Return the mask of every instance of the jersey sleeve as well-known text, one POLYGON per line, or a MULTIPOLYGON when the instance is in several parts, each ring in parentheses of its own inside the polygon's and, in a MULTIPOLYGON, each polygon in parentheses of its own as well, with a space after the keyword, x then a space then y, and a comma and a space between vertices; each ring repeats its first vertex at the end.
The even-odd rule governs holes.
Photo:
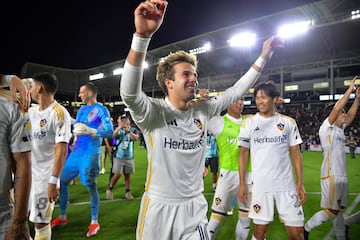
POLYGON ((295 120, 293 118, 290 122, 290 126, 291 126, 290 130, 289 139, 289 145, 291 146, 298 145, 302 143, 302 139, 300 134, 299 129, 295 120))
POLYGON ((214 116, 213 119, 212 117, 208 123, 208 131, 210 131, 215 137, 219 136, 222 131, 224 127, 224 121, 223 117, 219 116, 214 116))
POLYGON ((28 114, 23 115, 18 107, 16 107, 12 112, 12 117, 10 127, 10 144, 11 152, 14 153, 30 151, 31 149, 31 126, 28 114))
POLYGON ((69 143, 71 131, 71 119, 69 114, 67 110, 59 105, 56 105, 58 106, 54 106, 57 108, 54 124, 55 129, 55 141, 56 143, 63 142, 69 143))
POLYGON ((250 139, 251 135, 250 122, 250 118, 245 118, 247 119, 243 120, 241 125, 239 134, 238 139, 238 145, 239 147, 243 147, 250 148, 250 139))
POLYGON ((103 106, 101 108, 101 113, 99 116, 101 120, 102 126, 102 128, 101 129, 97 129, 97 135, 100 135, 101 137, 108 138, 112 138, 113 134, 113 125, 111 119, 110 114, 107 108, 103 106))

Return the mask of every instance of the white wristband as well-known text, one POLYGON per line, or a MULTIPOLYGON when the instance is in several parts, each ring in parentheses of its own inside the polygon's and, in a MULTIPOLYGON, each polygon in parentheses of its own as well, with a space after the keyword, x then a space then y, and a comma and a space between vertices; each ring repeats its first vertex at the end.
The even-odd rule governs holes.
POLYGON ((51 175, 49 181, 50 184, 57 185, 58 181, 58 177, 57 177, 53 175, 51 175))
POLYGON ((131 45, 131 49, 132 49, 137 52, 145 53, 146 52, 151 39, 152 38, 141 38, 133 34, 133 37, 131 45))
POLYGON ((264 58, 260 56, 255 62, 254 64, 262 69, 264 68, 267 62, 264 58))

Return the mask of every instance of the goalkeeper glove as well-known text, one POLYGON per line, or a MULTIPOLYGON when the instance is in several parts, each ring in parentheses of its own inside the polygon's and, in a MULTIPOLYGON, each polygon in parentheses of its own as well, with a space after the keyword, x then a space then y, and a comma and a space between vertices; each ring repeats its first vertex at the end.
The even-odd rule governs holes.
POLYGON ((97 131, 95 128, 91 128, 86 125, 87 124, 80 123, 76 123, 74 126, 74 128, 73 133, 77 135, 96 135, 97 131))

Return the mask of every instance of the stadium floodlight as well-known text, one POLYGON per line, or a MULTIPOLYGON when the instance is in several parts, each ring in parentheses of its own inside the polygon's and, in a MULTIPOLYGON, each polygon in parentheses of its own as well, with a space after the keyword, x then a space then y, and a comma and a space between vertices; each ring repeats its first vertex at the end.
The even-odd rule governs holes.
POLYGON ((244 100, 243 103, 243 105, 247 105, 245 106, 251 105, 251 100, 244 100))
POLYGON ((283 25, 278 29, 278 36, 285 39, 292 38, 292 37, 306 33, 313 25, 313 22, 311 21, 300 21, 302 22, 291 23, 283 25))
POLYGON ((113 75, 121 75, 122 74, 124 69, 122 68, 118 68, 113 70, 113 75))
POLYGON ((196 55, 204 53, 210 51, 212 48, 212 46, 210 42, 206 42, 203 46, 197 48, 191 49, 189 51, 190 54, 192 54, 196 55))
POLYGON ((352 20, 357 19, 359 19, 360 17, 360 10, 355 10, 351 11, 351 18, 352 20))
POLYGON ((251 32, 245 32, 234 35, 233 37, 232 37, 227 41, 230 46, 233 47, 249 47, 253 46, 256 42, 256 34, 251 32))
POLYGON ((104 74, 102 73, 97 73, 99 74, 94 74, 89 76, 89 80, 91 81, 104 78, 104 74))

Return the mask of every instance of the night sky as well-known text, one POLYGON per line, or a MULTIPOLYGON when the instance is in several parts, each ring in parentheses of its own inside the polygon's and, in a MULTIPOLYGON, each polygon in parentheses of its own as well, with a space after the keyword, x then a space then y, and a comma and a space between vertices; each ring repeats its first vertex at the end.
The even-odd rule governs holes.
MULTIPOLYGON (((6 1, 1 4, 0 24, 2 33, 0 73, 7 74, 19 74, 24 63, 30 62, 59 67, 74 69, 85 69, 113 62, 125 58, 130 46, 130 40, 134 31, 133 12, 140 1, 128 0, 106 1, 56 0, 47 2, 39 1, 6 1)), ((206 0, 170 0, 163 25, 154 36, 150 45, 150 49, 159 47, 201 34, 248 20, 281 11, 315 1, 307 0, 254 0, 250 1, 230 0, 220 1, 206 0)))

